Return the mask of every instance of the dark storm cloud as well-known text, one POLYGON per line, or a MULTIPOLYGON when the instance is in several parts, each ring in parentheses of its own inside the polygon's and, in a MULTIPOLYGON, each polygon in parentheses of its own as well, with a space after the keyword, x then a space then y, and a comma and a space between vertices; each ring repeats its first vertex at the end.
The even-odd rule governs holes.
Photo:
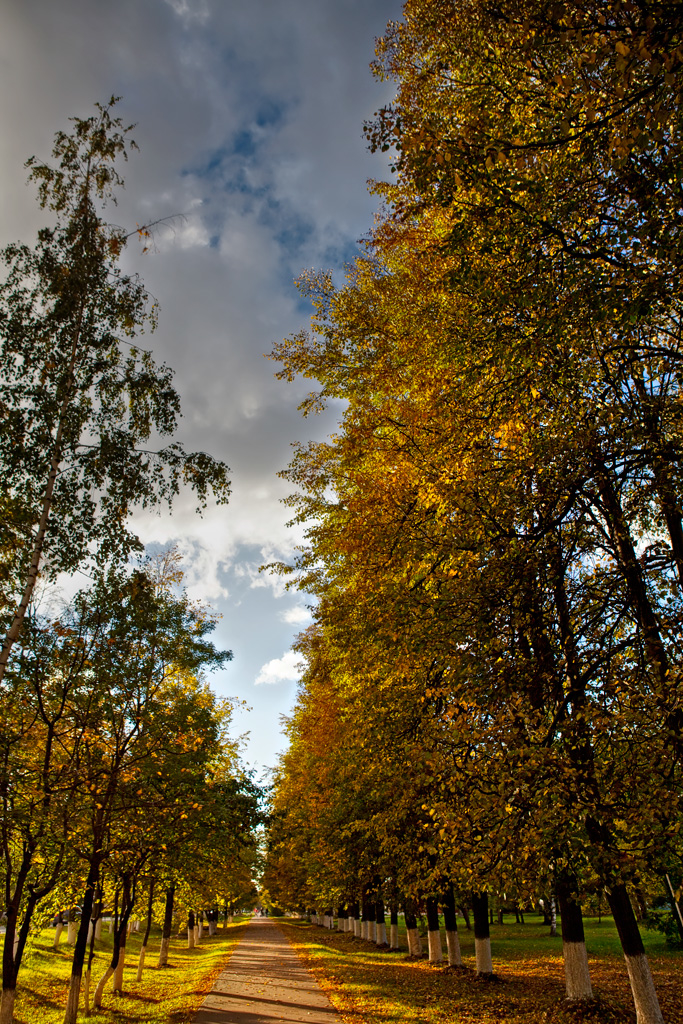
MULTIPOLYGON (((120 116, 137 125, 134 135, 141 148, 126 166, 126 189, 110 219, 126 225, 175 214, 183 214, 156 236, 156 252, 144 256, 132 249, 126 256, 128 267, 139 271, 161 307, 160 328, 152 340, 155 355, 175 368, 183 403, 182 441, 226 459, 233 471, 234 493, 229 509, 215 510, 199 521, 186 498, 173 516, 139 523, 149 541, 180 539, 192 560, 197 592, 214 600, 226 615, 226 641, 236 647, 230 628, 239 628, 241 657, 231 670, 229 689, 247 692, 263 665, 281 658, 301 613, 293 611, 287 624, 281 610, 294 607, 293 597, 276 599, 255 571, 259 559, 287 555, 296 539, 285 529, 286 512, 278 502, 288 489, 275 475, 288 461, 290 441, 324 433, 334 423, 334 411, 319 421, 301 424, 295 406, 305 388, 274 382, 274 366, 262 357, 281 337, 304 326, 307 316, 291 280, 305 267, 330 267, 338 272, 372 223, 374 201, 366 192, 365 179, 386 175, 385 163, 367 152, 361 125, 390 95, 368 72, 375 39, 390 18, 400 17, 400 4, 384 0, 125 0, 9 0, 0 23, 0 110, 3 144, 0 156, 0 240, 29 239, 44 218, 25 183, 24 161, 29 154, 49 155, 53 132, 71 115, 88 116, 95 101, 121 94, 120 116), (261 604, 234 597, 246 587, 261 604)), ((272 744, 275 726, 265 729, 272 744)))

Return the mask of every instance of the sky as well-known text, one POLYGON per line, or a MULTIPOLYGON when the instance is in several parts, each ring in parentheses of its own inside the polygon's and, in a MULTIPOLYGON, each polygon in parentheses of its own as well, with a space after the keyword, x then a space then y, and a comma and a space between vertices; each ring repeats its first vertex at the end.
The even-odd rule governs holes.
POLYGON ((238 698, 245 706, 235 717, 235 731, 246 734, 244 759, 262 774, 285 746, 280 723, 295 701, 298 672, 291 641, 311 620, 308 596, 285 590, 281 578, 259 572, 259 566, 273 560, 290 561, 302 534, 287 526, 288 511, 281 503, 292 487, 276 475, 289 463, 292 442, 322 437, 334 429, 339 408, 305 421, 296 409, 311 383, 275 381, 276 364, 263 357, 280 339, 306 327, 311 313, 296 291, 293 280, 306 268, 332 269, 339 280, 373 221, 376 199, 368 194, 366 180, 389 177, 386 158, 368 153, 362 130, 364 120, 391 98, 391 85, 375 80, 369 70, 375 39, 402 10, 396 0, 106 0, 0 0, 0 246, 19 239, 30 244, 47 215, 38 208, 23 165, 29 155, 49 159, 54 131, 68 128, 69 116, 89 117, 95 102, 121 96, 118 110, 140 148, 124 168, 126 187, 108 218, 127 228, 159 218, 175 217, 170 226, 157 232, 152 253, 133 246, 125 253, 125 269, 139 272, 160 308, 159 328, 150 341, 156 359, 172 366, 184 413, 177 436, 188 450, 202 449, 229 463, 233 489, 230 504, 196 516, 191 495, 181 495, 170 514, 134 518, 140 536, 152 548, 177 543, 184 556, 188 590, 222 615, 214 639, 233 652, 233 660, 210 680, 218 695, 238 698))

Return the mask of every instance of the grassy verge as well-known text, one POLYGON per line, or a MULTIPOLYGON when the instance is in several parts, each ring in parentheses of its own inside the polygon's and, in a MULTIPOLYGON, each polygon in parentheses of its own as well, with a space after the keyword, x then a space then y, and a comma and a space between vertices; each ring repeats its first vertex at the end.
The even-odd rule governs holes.
MULTIPOLYGON (((401 951, 393 954, 345 934, 326 931, 302 921, 278 920, 298 952, 303 956, 347 1024, 389 1024, 395 1022, 437 1024, 563 1024, 588 1018, 600 1024, 636 1024, 625 966, 612 919, 585 922, 593 988, 598 998, 597 1006, 581 1013, 564 1005, 564 978, 561 938, 549 938, 548 929, 534 917, 524 925, 492 926, 492 948, 497 981, 483 982, 474 976, 474 938, 459 922, 464 968, 455 969, 429 964, 428 960, 407 958, 404 931, 401 951)), ((644 938, 667 1024, 683 1024, 683 1012, 679 995, 683 987, 683 955, 670 950, 661 938, 645 932, 644 938)))
MULTIPOLYGON (((186 1024, 192 1017, 230 956, 241 933, 241 921, 237 920, 224 931, 220 928, 211 939, 206 931, 199 947, 188 951, 184 939, 172 938, 168 968, 160 969, 156 966, 160 942, 159 934, 151 936, 147 950, 143 979, 139 984, 136 980, 141 935, 133 933, 128 940, 124 973, 124 996, 114 997, 110 983, 105 991, 102 1009, 95 1018, 103 1024, 152 1024, 186 1024)), ((16 1024, 62 1024, 71 966, 72 950, 63 940, 57 952, 52 949, 53 929, 40 933, 33 942, 20 973, 15 1018, 16 1024)), ((102 940, 97 942, 97 952, 93 967, 93 990, 111 958, 111 938, 105 931, 102 940)))

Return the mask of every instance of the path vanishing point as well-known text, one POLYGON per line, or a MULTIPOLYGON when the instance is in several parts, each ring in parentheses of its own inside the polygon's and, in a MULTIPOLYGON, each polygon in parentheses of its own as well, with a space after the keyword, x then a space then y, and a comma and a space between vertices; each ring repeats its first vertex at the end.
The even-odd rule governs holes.
POLYGON ((275 1024, 280 1021, 289 1024, 339 1024, 340 1019, 314 977, 305 966, 282 932, 270 919, 254 919, 248 924, 227 966, 219 977, 194 1018, 194 1024, 275 1024))

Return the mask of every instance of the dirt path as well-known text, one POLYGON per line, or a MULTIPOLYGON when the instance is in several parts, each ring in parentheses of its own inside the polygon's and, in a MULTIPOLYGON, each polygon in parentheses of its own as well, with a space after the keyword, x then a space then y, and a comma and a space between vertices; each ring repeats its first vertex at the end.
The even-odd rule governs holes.
POLYGON ((219 977, 194 1019, 194 1024, 274 1024, 279 1021, 288 1024, 339 1024, 339 1019, 326 996, 311 973, 306 968, 279 928, 267 919, 255 919, 247 927, 227 967, 219 977))

